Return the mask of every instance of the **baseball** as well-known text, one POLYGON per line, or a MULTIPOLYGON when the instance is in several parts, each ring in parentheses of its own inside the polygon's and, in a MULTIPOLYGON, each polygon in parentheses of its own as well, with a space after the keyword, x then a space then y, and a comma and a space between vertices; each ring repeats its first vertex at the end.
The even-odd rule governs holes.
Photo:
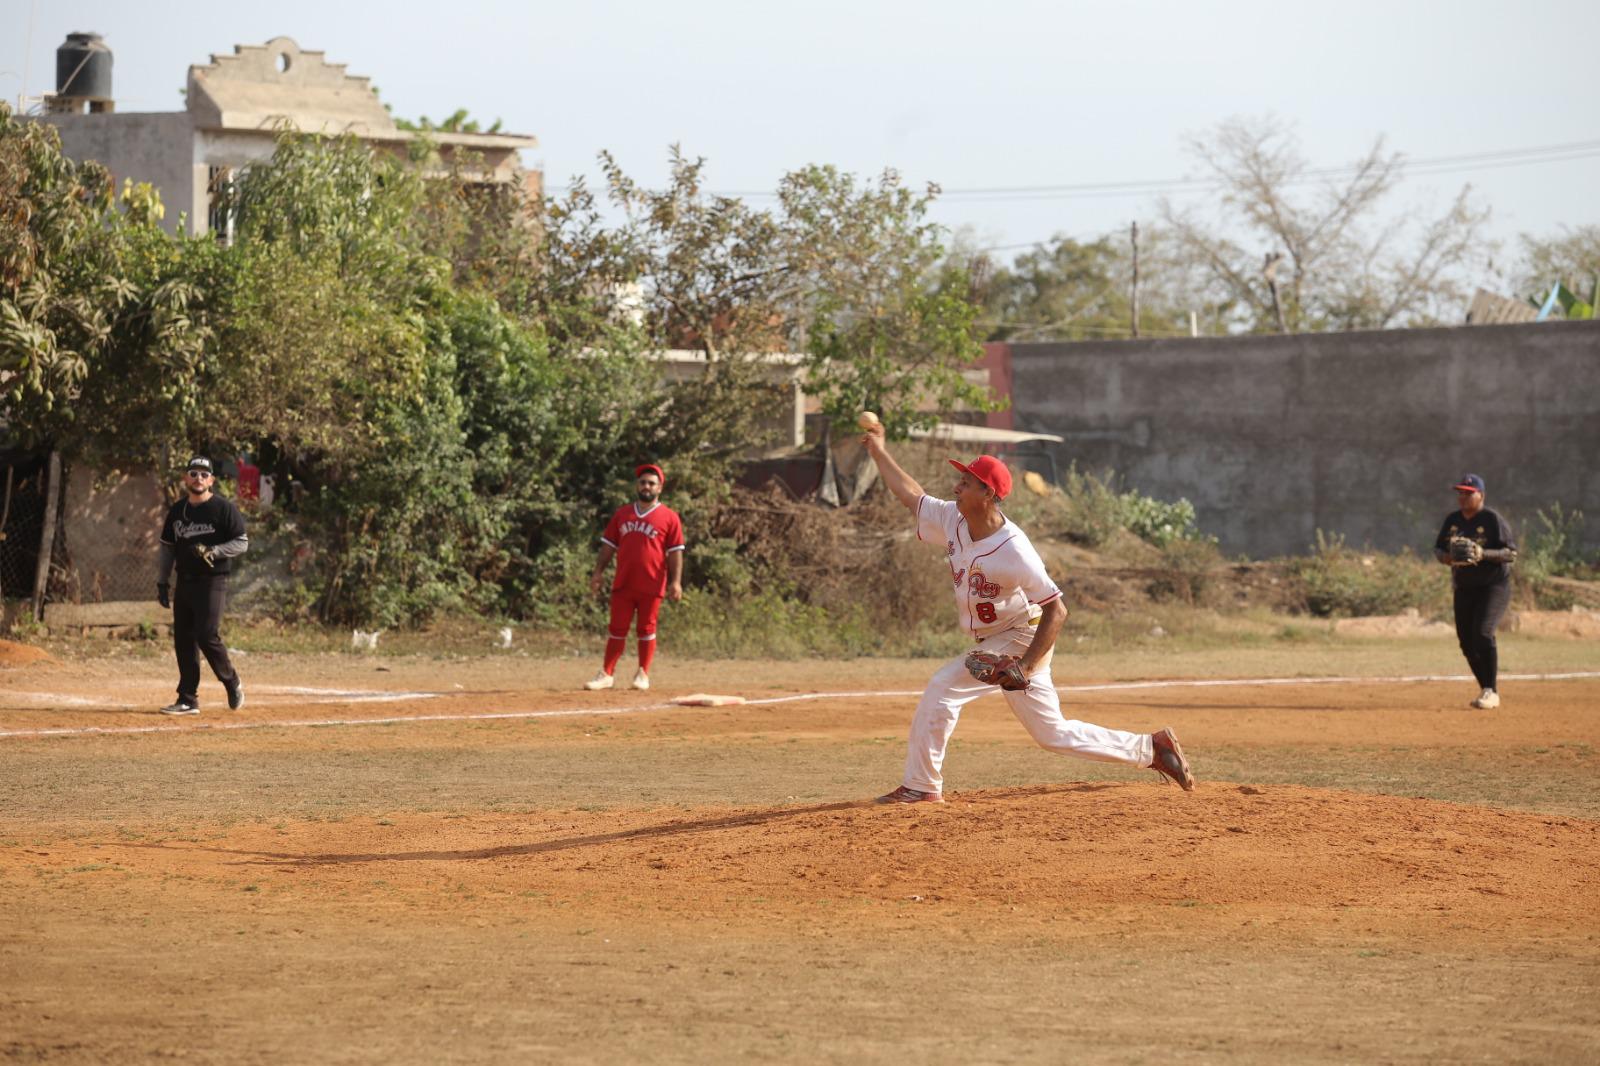
POLYGON ((867 432, 871 432, 880 425, 880 421, 877 415, 871 411, 863 411, 858 415, 857 422, 859 428, 867 432))

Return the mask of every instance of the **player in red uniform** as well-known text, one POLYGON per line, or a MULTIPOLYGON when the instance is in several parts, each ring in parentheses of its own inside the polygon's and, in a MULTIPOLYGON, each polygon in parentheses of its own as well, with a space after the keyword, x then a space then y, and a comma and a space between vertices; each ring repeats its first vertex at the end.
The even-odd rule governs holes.
POLYGON ((637 611, 637 647, 639 666, 631 687, 642 691, 650 687, 648 672, 655 654, 657 621, 663 596, 676 601, 682 598, 681 580, 684 545, 681 520, 677 514, 658 501, 665 479, 660 466, 645 464, 636 468, 637 500, 619 509, 611 518, 601 538, 601 546, 590 582, 593 593, 599 594, 607 567, 615 557, 618 569, 612 584, 610 620, 603 669, 583 687, 592 691, 613 687, 614 672, 625 648, 629 622, 637 611))

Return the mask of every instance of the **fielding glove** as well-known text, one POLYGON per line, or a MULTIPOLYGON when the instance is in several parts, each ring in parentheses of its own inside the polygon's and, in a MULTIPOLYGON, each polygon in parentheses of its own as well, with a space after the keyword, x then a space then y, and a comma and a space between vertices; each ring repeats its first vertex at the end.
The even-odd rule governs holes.
POLYGON ((1028 681, 1021 668, 1020 660, 1014 656, 974 650, 965 659, 965 667, 975 679, 985 684, 996 685, 1006 691, 1020 691, 1028 687, 1028 681))

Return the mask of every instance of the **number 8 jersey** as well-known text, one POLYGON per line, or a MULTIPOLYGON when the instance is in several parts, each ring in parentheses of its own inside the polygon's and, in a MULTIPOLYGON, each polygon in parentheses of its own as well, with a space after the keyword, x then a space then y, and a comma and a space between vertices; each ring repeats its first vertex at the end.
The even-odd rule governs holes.
POLYGON ((974 543, 966 521, 954 502, 923 495, 917 505, 917 536, 924 541, 945 544, 960 624, 978 641, 1004 631, 1037 625, 1042 605, 1061 596, 1061 591, 1050 578, 1039 555, 1021 529, 1007 518, 998 531, 974 543))

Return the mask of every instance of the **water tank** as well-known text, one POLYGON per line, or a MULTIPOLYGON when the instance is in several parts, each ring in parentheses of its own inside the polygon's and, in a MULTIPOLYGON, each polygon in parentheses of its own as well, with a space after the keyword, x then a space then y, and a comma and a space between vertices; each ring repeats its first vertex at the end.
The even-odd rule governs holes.
POLYGON ((53 110, 81 112, 85 103, 91 112, 113 111, 112 86, 113 53, 97 33, 70 33, 56 52, 56 93, 53 110))

